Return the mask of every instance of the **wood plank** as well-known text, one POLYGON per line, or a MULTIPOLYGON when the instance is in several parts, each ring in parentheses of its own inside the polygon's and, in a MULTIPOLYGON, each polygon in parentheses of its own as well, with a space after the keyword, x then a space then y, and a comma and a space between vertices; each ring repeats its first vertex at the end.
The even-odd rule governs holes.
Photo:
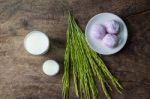
MULTIPOLYGON (((70 8, 74 15, 78 20, 80 25, 84 31, 84 29, 89 19, 94 15, 101 12, 111 12, 116 14, 120 16, 124 19, 127 24, 129 31, 129 38, 127 43, 124 49, 120 52, 114 55, 110 56, 103 56, 104 59, 113 73, 117 75, 121 81, 125 89, 123 95, 120 95, 114 92, 111 93, 114 99, 150 99, 149 91, 150 93, 150 67, 149 69, 150 64, 149 59, 150 59, 150 55, 149 51, 150 47, 150 32, 150 10, 150 1, 148 0, 0 0, 0 99, 61 99, 62 80, 63 70, 63 58, 65 49, 66 37, 67 20, 68 16, 67 9, 70 8), (51 48, 47 54, 40 56, 32 56, 26 52, 23 46, 23 41, 26 34, 33 30, 39 30, 46 33, 49 37, 52 45, 51 48), (42 63, 48 59, 55 59, 61 64, 61 68, 60 72, 57 76, 53 77, 49 77, 42 73, 42 63)), ((76 99, 75 94, 74 96, 73 86, 71 86, 71 91, 70 93, 71 99, 76 99)), ((98 99, 105 99, 105 97, 101 91, 100 91, 98 99)))

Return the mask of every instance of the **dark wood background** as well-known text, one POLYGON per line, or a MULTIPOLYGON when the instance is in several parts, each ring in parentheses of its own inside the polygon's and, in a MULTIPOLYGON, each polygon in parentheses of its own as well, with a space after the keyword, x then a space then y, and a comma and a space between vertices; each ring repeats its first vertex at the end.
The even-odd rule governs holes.
MULTIPOLYGON (((112 72, 120 79, 125 89, 122 95, 120 95, 115 92, 111 92, 112 98, 115 99, 150 99, 150 0, 0 0, 0 99, 62 99, 61 95, 62 87, 63 64, 64 50, 65 52, 66 36, 67 20, 68 16, 67 9, 71 10, 78 21, 83 30, 84 30, 87 23, 90 18, 96 14, 103 12, 111 12, 116 14, 123 18, 126 23, 128 27, 129 33, 129 37, 126 46, 118 53, 114 55, 108 56, 103 56, 104 60, 109 67, 112 72), (40 56, 32 56, 26 52, 23 46, 23 41, 26 34, 33 30, 38 30, 44 32, 49 36, 51 43, 51 48, 47 54, 40 56), (48 59, 54 59, 60 63, 61 70, 59 74, 54 77, 50 77, 46 75, 42 72, 42 66, 43 62, 48 59)), ((71 87, 70 96, 72 97, 69 99, 77 99, 74 94, 73 87, 71 87)), ((101 99, 106 99, 102 91, 100 91, 98 98, 101 99)))

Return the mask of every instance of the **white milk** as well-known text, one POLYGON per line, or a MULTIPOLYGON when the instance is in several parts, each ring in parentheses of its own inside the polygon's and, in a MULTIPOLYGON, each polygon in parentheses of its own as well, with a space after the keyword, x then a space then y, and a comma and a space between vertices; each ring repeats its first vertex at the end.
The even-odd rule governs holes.
POLYGON ((49 48, 49 40, 47 35, 39 31, 33 31, 28 34, 27 35, 24 40, 24 46, 25 48, 30 54, 35 55, 39 55, 43 54, 47 52, 49 48))
POLYGON ((44 62, 43 67, 43 72, 47 75, 52 76, 56 75, 59 71, 59 65, 56 61, 52 60, 48 60, 44 62))

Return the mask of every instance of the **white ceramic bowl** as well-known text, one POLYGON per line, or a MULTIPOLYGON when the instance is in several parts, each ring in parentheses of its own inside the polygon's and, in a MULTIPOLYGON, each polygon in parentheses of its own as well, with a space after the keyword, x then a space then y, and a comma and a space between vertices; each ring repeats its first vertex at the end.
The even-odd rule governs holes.
POLYGON ((86 27, 85 31, 86 35, 86 39, 90 47, 91 48, 95 51, 100 54, 106 55, 110 55, 116 53, 121 50, 124 46, 127 40, 128 34, 127 28, 126 25, 122 19, 118 16, 114 14, 110 13, 102 13, 98 14, 91 18, 86 27), (110 47, 105 46, 102 44, 102 40, 94 39, 91 37, 90 32, 92 25, 97 24, 105 24, 103 23, 110 20, 115 20, 119 22, 120 24, 120 30, 118 34, 119 41, 117 46, 113 48, 108 48, 110 47))

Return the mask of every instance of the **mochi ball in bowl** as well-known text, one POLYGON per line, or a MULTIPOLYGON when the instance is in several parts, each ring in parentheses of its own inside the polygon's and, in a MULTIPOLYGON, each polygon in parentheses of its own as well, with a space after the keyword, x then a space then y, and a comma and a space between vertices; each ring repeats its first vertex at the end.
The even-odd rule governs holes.
POLYGON ((95 24, 91 27, 90 34, 91 32, 91 37, 93 37, 97 39, 101 39, 102 40, 106 34, 106 29, 103 25, 99 24, 95 24))
POLYGON ((116 47, 118 43, 118 37, 116 35, 110 34, 106 34, 106 35, 103 39, 102 41, 103 45, 108 46, 106 47, 112 48, 116 47))
POLYGON ((108 20, 110 21, 106 21, 104 24, 105 28, 106 26, 106 31, 111 34, 117 34, 119 31, 120 26, 118 21, 114 20, 108 20))

